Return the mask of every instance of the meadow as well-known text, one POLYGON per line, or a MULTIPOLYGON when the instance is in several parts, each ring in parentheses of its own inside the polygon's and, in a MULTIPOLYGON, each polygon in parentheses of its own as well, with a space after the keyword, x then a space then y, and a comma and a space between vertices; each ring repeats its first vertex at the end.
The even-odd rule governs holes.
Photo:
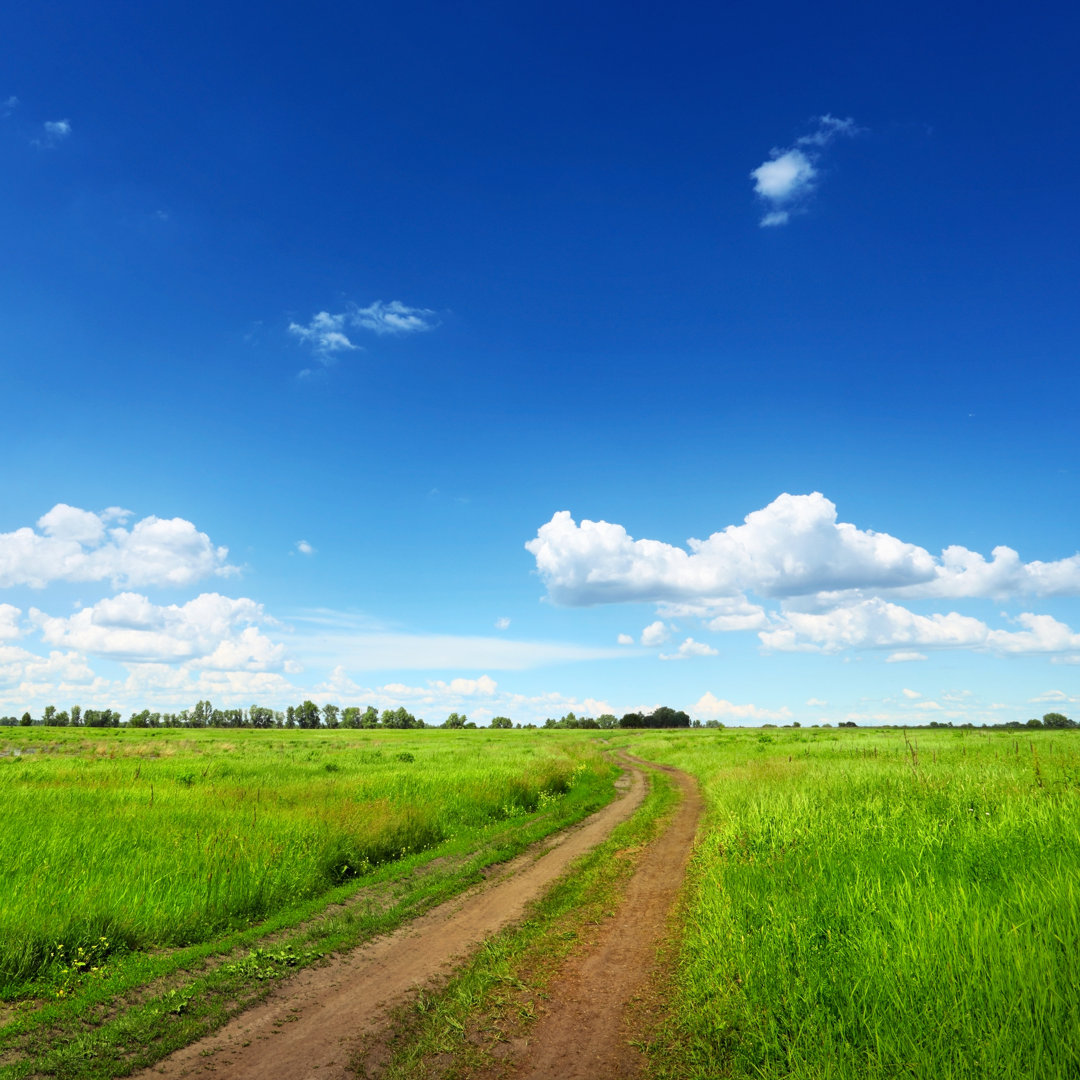
POLYGON ((0 1000, 66 991, 75 975, 103 970, 125 955, 202 943, 353 883, 362 883, 378 870, 437 856, 444 849, 471 851, 493 827, 544 818, 550 831, 610 797, 613 770, 586 741, 502 732, 260 732, 13 729, 0 738, 0 1000))
MULTIPOLYGON (((268 929, 288 927, 381 882, 411 897, 393 917, 400 920, 475 879, 479 868, 580 817, 610 798, 615 769, 605 755, 618 747, 697 776, 707 807, 658 995, 656 1027, 645 1039, 650 1075, 668 1080, 893 1077, 960 1078, 1080 1076, 1080 732, 808 728, 663 731, 88 731, 19 729, 0 735, 0 986, 10 1008, 0 1044, 18 1051, 0 1075, 114 1076, 212 1028, 244 998, 244 987, 315 949, 343 947, 394 924, 376 911, 362 927, 336 922, 325 938, 297 930, 296 952, 261 945, 268 929), (142 1002, 106 1041, 97 1028, 83 1037, 88 1011, 111 1018, 122 1000, 142 1002), (442 865, 450 876, 432 896, 422 893, 424 874, 442 865), (175 981, 131 999, 129 992, 170 972, 175 981), (221 1006, 199 1005, 220 983, 221 1006), (203 968, 214 952, 234 962, 203 968)), ((559 962, 586 918, 606 918, 635 851, 671 803, 660 780, 646 807, 547 901, 552 915, 532 918, 484 951, 429 1016, 448 1016, 429 1059, 444 1069, 450 1052, 478 1053, 467 1037, 507 986, 559 962)), ((425 1034, 418 1028, 399 1075, 417 1076, 425 1034)))
POLYGON ((1080 1076, 1080 738, 1074 733, 955 730, 779 730, 640 734, 629 740, 634 753, 687 770, 699 779, 709 806, 680 918, 681 933, 666 994, 672 1010, 651 1048, 656 1076, 685 1078, 1064 1077, 1080 1076))

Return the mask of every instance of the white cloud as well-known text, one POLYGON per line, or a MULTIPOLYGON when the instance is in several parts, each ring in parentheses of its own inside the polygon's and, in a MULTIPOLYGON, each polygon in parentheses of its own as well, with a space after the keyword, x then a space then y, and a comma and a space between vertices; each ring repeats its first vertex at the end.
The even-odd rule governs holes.
POLYGON ((617 639, 617 643, 620 645, 629 646, 635 644, 635 639, 630 635, 623 633, 619 633, 617 639))
POLYGON ((301 539, 296 542, 295 547, 298 552, 304 555, 309 556, 315 553, 315 549, 307 540, 301 539))
POLYGON ((915 700, 920 698, 924 695, 911 689, 905 688, 902 689, 902 693, 908 700, 915 700))
POLYGON ((352 342, 344 331, 346 316, 342 314, 333 314, 323 311, 317 313, 306 326, 290 321, 288 332, 301 341, 311 346, 316 354, 325 360, 342 351, 354 351, 361 348, 352 342))
POLYGON ((53 148, 70 136, 72 130, 70 121, 66 119, 56 121, 46 121, 42 127, 42 135, 33 140, 33 144, 43 148, 53 148))
POLYGON ((754 182, 754 190, 768 208, 760 220, 761 227, 774 227, 787 224, 793 213, 802 209, 813 192, 819 175, 819 164, 823 149, 838 136, 854 136, 860 132, 852 118, 841 119, 827 114, 817 118, 815 130, 798 138, 792 147, 772 149, 770 158, 749 173, 754 182))
POLYGON ((397 300, 389 302, 377 301, 365 308, 351 308, 347 316, 352 324, 382 335, 387 334, 397 335, 428 331, 436 325, 434 321, 435 312, 429 309, 411 307, 397 300))
POLYGON ((790 220, 790 213, 785 210, 773 210, 765 213, 758 224, 763 227, 773 227, 787 224, 790 220))
POLYGON ((130 515, 114 507, 97 514, 60 503, 38 520, 39 533, 27 526, 10 533, 0 533, 0 587, 23 585, 41 589, 53 581, 82 582, 110 580, 114 588, 152 585, 184 587, 210 575, 227 576, 238 571, 227 563, 228 548, 214 546, 207 535, 198 531, 191 522, 180 518, 166 519, 150 516, 139 521, 130 529, 109 523, 130 515))
POLYGON ((19 638, 23 632, 20 626, 21 610, 13 605, 5 603, 0 603, 0 642, 19 638))
MULTIPOLYGON (((633 539, 622 525, 585 519, 578 525, 567 510, 556 513, 526 545, 553 602, 570 606, 625 602, 655 602, 662 618, 698 617, 713 632, 757 630, 766 648, 787 651, 833 651, 854 647, 894 648, 889 663, 925 658, 918 646, 979 648, 997 652, 1073 652, 1080 639, 1068 626, 1046 615, 1025 612, 1014 621, 1023 629, 993 629, 981 620, 955 612, 919 615, 893 600, 976 599, 1080 594, 1080 554, 1052 562, 1023 563, 1012 549, 996 546, 991 560, 958 545, 946 547, 939 558, 914 543, 838 521, 835 504, 817 492, 806 495, 782 494, 765 507, 703 540, 690 539, 684 549, 658 540, 633 539), (772 612, 748 599, 750 593, 782 604, 772 612)), ((658 644, 662 621, 653 623, 643 644, 658 644)))
POLYGON ((1080 635, 1050 616, 1022 613, 1013 621, 1025 629, 1016 631, 993 629, 979 619, 957 613, 922 615, 878 597, 818 613, 788 611, 778 617, 773 629, 760 632, 759 637, 766 648, 779 651, 810 651, 833 652, 852 647, 890 648, 906 645, 942 648, 966 648, 1006 654, 1068 652, 1080 652, 1080 635))
POLYGON ((0 644, 0 687, 20 687, 24 684, 84 684, 92 681, 95 677, 82 656, 75 652, 52 651, 47 657, 36 655, 20 647, 0 644))
POLYGON ((567 511, 557 512, 525 546, 533 554, 552 601, 573 606, 631 601, 688 602, 712 606, 726 599, 737 599, 736 613, 758 617, 760 609, 745 608, 744 591, 780 597, 859 588, 897 588, 934 580, 936 572, 934 560, 926 550, 890 536, 838 522, 835 504, 817 492, 807 495, 782 494, 769 505, 746 516, 742 525, 732 525, 704 540, 689 539, 686 550, 656 540, 634 540, 621 525, 583 520, 579 526, 567 511))
MULTIPOLYGON (((291 321, 287 331, 302 343, 309 346, 324 365, 331 363, 338 353, 361 350, 362 346, 356 344, 349 336, 349 331, 364 330, 381 336, 388 335, 399 336, 431 330, 436 326, 435 312, 430 309, 411 307, 399 301, 376 301, 364 309, 350 304, 345 311, 338 313, 319 311, 306 325, 291 321)), ((306 369, 301 374, 310 374, 310 370, 306 369)))
POLYGON ((642 645, 648 647, 654 647, 664 643, 669 638, 669 628, 663 621, 657 620, 645 627, 642 632, 640 640, 642 645))
POLYGON ((1055 703, 1064 704, 1080 702, 1080 697, 1070 695, 1060 690, 1049 690, 1029 699, 1029 703, 1043 703, 1048 704, 1055 703))
POLYGON ((233 599, 214 593, 203 594, 182 605, 157 605, 141 594, 123 592, 84 608, 67 618, 50 616, 35 608, 30 608, 29 619, 39 630, 44 643, 106 658, 135 663, 197 663, 201 667, 222 670, 264 670, 282 665, 285 649, 266 638, 255 626, 268 621, 260 604, 246 598, 233 599))
POLYGON ((498 617, 495 622, 495 628, 501 631, 508 629, 511 624, 511 619, 508 617, 498 617))
POLYGON ((719 651, 704 643, 698 642, 689 636, 682 643, 675 654, 660 654, 659 659, 664 660, 678 660, 693 657, 717 656, 719 651))
POLYGON ((899 651, 891 654, 886 658, 885 663, 891 663, 926 661, 928 658, 925 654, 912 651, 899 651))
POLYGON ((799 197, 811 189, 816 171, 809 158, 799 149, 791 149, 784 152, 774 151, 775 156, 751 172, 755 182, 755 192, 767 200, 783 203, 799 197))
POLYGON ((825 700, 812 697, 805 702, 806 707, 823 708, 827 707, 828 702, 825 700))
POLYGON ((705 720, 719 720, 723 722, 745 723, 787 721, 793 716, 789 708, 783 707, 777 710, 765 709, 753 704, 735 704, 724 699, 719 699, 708 691, 689 709, 693 717, 705 720))

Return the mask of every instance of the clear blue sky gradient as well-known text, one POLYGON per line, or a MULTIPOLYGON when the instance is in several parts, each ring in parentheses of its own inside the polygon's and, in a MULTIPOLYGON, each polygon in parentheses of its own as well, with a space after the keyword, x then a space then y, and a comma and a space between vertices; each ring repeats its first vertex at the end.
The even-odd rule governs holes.
MULTIPOLYGON (((824 493, 844 521, 928 550, 1015 548, 1023 562, 1067 560, 1080 548, 1077 454, 1079 211, 1074 191, 1077 11, 1012 5, 394 4, 186 3, 39 3, 9 11, 0 44, 0 392, 8 431, 0 464, 0 535, 32 528, 55 504, 185 520, 228 551, 237 574, 127 587, 105 579, 0 586, 0 602, 18 609, 0 646, 0 713, 75 702, 122 708, 317 700, 409 706, 436 723, 451 710, 519 719, 670 704, 729 722, 1003 720, 1080 709, 1080 650, 851 643, 827 652, 766 649, 756 630, 714 632, 693 616, 662 616, 655 601, 555 604, 525 544, 560 510, 677 547, 739 523, 783 494, 824 493), (40 627, 126 590, 167 608, 211 591, 261 604, 274 655, 204 672, 197 656, 165 658, 47 640, 40 627), (396 335, 345 325, 351 348, 322 355, 291 328, 379 301, 416 308, 429 329, 396 335), (789 198, 790 221, 767 228, 751 171, 800 144, 813 157, 814 184, 789 198), (826 116, 853 120, 852 130, 819 146, 804 142, 826 116), (663 661, 688 636, 716 653, 663 661), (66 676, 34 666, 56 649, 69 657, 66 676), (668 642, 642 646, 641 629, 660 618, 668 642)), ((1049 594, 891 600, 923 615, 958 613, 1012 631, 1021 612, 1052 616, 1080 634, 1080 587, 1049 594)))

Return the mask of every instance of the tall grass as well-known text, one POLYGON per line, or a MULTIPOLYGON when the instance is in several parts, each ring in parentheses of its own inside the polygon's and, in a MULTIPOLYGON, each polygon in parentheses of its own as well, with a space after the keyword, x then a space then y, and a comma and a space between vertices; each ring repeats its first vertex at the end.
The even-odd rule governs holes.
POLYGON ((96 962, 112 951, 192 944, 255 921, 407 854, 429 849, 493 822, 535 812, 567 791, 586 770, 594 780, 610 770, 584 740, 556 740, 524 733, 180 732, 33 732, 5 735, 0 752, 0 994, 10 996, 55 969, 96 962))
POLYGON ((663 1074, 687 1077, 1062 1077, 1080 1076, 1080 740, 1073 735, 954 732, 794 732, 643 735, 637 753, 690 770, 701 779, 710 811, 695 863, 674 997, 669 1051, 658 1058, 663 1074))

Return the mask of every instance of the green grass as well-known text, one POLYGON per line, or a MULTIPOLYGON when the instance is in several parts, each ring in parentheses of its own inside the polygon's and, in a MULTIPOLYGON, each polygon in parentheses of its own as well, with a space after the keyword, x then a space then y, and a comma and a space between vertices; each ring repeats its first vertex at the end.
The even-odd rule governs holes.
POLYGON ((584 739, 565 740, 517 732, 79 732, 58 731, 7 732, 0 743, 0 854, 0 998, 11 1000, 31 994, 60 994, 119 955, 205 943, 327 894, 344 883, 364 881, 380 867, 463 841, 467 849, 498 825, 546 815, 573 787, 583 785, 595 794, 610 784, 613 770, 584 739))
POLYGON ((946 1080, 980 1077, 1074 1077, 1080 1075, 1080 740, 1068 733, 917 732, 854 732, 782 731, 655 733, 632 737, 633 752, 698 775, 708 802, 708 820, 692 869, 681 950, 671 985, 671 1014, 654 1050, 655 1074, 666 1077, 840 1078, 913 1076, 946 1080))

